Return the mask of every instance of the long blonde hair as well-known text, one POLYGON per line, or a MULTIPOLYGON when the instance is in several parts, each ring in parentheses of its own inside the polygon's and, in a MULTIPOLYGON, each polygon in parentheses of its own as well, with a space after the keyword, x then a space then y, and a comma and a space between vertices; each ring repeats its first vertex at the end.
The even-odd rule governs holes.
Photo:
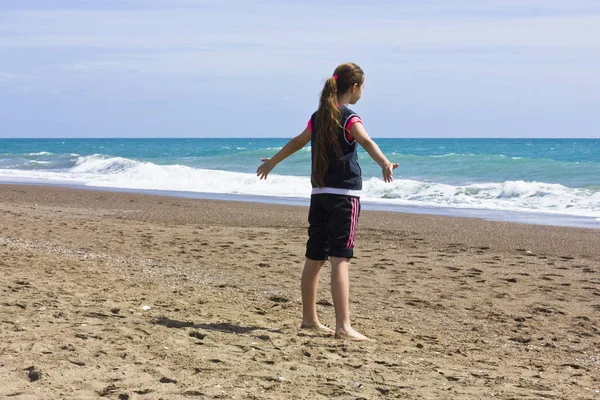
POLYGON ((338 101, 338 94, 344 94, 355 84, 360 86, 364 81, 364 72, 359 66, 353 63, 345 63, 338 66, 331 77, 326 80, 320 98, 319 107, 315 119, 315 131, 313 149, 314 155, 313 159, 312 178, 317 187, 324 187, 324 177, 329 165, 329 157, 330 149, 334 151, 335 156, 338 160, 342 157, 338 136, 339 129, 343 129, 338 101))

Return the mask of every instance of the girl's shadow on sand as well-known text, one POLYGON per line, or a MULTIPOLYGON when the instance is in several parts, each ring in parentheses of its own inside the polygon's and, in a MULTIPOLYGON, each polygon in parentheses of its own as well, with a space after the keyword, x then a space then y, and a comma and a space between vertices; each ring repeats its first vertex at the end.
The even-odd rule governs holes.
POLYGON ((197 324, 190 321, 183 321, 175 320, 165 317, 160 317, 153 321, 154 324, 164 326, 170 328, 188 328, 203 329, 212 331, 216 331, 228 333, 245 334, 258 330, 267 331, 273 333, 284 333, 280 330, 276 329, 270 329, 258 326, 240 326, 227 323, 219 323, 197 324))

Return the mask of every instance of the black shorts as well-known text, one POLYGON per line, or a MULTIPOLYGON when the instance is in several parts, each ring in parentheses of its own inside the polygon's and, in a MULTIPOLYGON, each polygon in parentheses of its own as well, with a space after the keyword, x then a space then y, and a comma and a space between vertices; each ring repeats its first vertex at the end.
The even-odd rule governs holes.
POLYGON ((353 258, 354 239, 361 206, 358 197, 332 194, 313 194, 311 198, 308 220, 309 224, 306 257, 313 260, 327 260, 329 256, 334 257, 353 258))

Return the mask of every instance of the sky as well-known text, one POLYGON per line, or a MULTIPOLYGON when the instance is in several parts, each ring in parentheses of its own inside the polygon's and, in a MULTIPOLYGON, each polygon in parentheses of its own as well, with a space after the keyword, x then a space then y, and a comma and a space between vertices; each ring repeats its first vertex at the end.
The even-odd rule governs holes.
POLYGON ((576 138, 600 137, 600 0, 383 0, 379 1, 275 0, 217 1, 203 0, 0 0, 0 138, 145 137, 292 137, 301 132, 315 109, 325 80, 341 62, 352 61, 361 66, 366 75, 364 96, 353 108, 361 117, 371 137, 429 138, 460 137, 489 138, 576 138))

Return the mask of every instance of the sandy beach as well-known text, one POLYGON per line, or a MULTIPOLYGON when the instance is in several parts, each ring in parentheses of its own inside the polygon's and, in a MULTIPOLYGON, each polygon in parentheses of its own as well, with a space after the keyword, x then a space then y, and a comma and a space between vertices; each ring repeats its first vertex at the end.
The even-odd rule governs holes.
MULTIPOLYGON (((17 399, 381 399, 600 399, 600 230, 529 225, 461 218, 363 211, 357 234, 356 258, 351 268, 351 308, 354 327, 376 341, 355 344, 300 330, 300 285, 307 226, 305 207, 204 200, 40 186, 0 185, 0 398, 17 399)), ((334 324, 329 284, 329 266, 323 269, 318 305, 322 323, 334 324)))

